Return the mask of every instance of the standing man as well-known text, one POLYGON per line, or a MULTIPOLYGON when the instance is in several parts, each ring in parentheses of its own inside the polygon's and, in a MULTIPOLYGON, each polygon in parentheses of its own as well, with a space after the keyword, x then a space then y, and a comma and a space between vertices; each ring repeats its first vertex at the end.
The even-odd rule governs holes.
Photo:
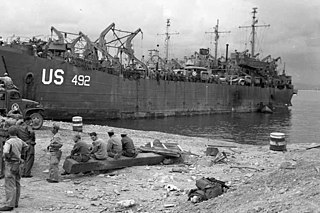
POLYGON ((6 139, 5 138, 3 135, 3 132, 5 131, 1 130, 0 131, 0 179, 4 178, 4 166, 3 151, 3 147, 6 139))
POLYGON ((6 201, 6 205, 0 209, 0 211, 12 211, 13 209, 18 207, 20 195, 20 188, 21 190, 20 181, 21 178, 20 173, 20 165, 22 161, 20 157, 22 150, 28 147, 27 144, 17 137, 17 129, 15 126, 11 126, 8 130, 9 138, 6 142, 3 149, 3 155, 5 159, 5 185, 6 201))
POLYGON ((36 143, 35 140, 35 133, 33 130, 31 125, 32 121, 31 117, 25 117, 23 121, 18 127, 17 125, 17 134, 18 138, 19 138, 28 144, 29 148, 26 152, 22 154, 24 162, 24 165, 22 171, 22 177, 28 178, 32 178, 31 171, 34 163, 35 149, 34 147, 36 143))
POLYGON ((89 134, 93 142, 92 143, 93 147, 91 152, 91 156, 96 159, 98 160, 102 160, 106 159, 108 155, 107 152, 107 144, 102 139, 98 138, 96 132, 91 132, 89 134))
POLYGON ((52 130, 53 136, 48 147, 47 148, 50 153, 50 162, 49 177, 50 178, 46 179, 49 183, 58 183, 59 181, 59 163, 61 159, 62 151, 59 149, 63 146, 59 131, 60 127, 56 124, 53 124, 53 126, 52 130))
POLYGON ((3 147, 5 143, 5 142, 8 138, 8 132, 6 127, 5 126, 5 122, 6 121, 2 120, 0 126, 0 179, 4 178, 4 164, 5 166, 3 155, 3 147))
POLYGON ((121 139, 123 151, 122 154, 123 156, 132 157, 136 157, 138 153, 137 152, 134 145, 133 141, 130 137, 126 136, 128 135, 124 133, 120 135, 122 139, 121 139))
POLYGON ((122 153, 122 143, 120 139, 115 136, 113 130, 109 130, 108 133, 108 134, 110 138, 108 141, 107 146, 108 157, 109 156, 115 159, 121 158, 120 157, 122 153))

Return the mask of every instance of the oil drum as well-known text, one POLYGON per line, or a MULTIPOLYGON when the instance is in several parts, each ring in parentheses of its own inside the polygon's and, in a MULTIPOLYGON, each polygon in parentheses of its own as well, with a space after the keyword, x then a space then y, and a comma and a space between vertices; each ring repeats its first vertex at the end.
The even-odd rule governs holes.
POLYGON ((73 131, 82 132, 83 128, 82 117, 78 116, 74 116, 72 119, 73 127, 73 131))
POLYGON ((274 133, 270 133, 270 150, 277 151, 285 151, 287 150, 286 147, 285 135, 284 133, 276 132, 272 132, 274 133))

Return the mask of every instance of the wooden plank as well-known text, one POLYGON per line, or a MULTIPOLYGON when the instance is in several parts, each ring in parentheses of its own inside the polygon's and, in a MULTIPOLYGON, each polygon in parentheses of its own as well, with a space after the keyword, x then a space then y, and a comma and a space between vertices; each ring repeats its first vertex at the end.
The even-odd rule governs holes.
POLYGON ((182 156, 181 155, 180 150, 179 152, 174 150, 161 148, 155 147, 149 147, 145 146, 145 147, 142 146, 138 148, 141 152, 145 152, 150 153, 150 152, 158 154, 169 157, 174 157, 178 158, 182 156))
POLYGON ((230 145, 209 145, 207 146, 214 147, 221 147, 234 148, 238 148, 238 146, 230 145))
POLYGON ((308 147, 307 146, 306 150, 317 148, 320 148, 320 145, 316 145, 318 146, 308 147))
POLYGON ((90 159, 88 162, 84 163, 80 163, 72 159, 67 159, 64 161, 63 168, 65 171, 71 174, 75 173, 91 171, 102 170, 108 170, 117 169, 134 166, 153 165, 160 164, 165 158, 165 156, 153 153, 139 153, 136 158, 131 158, 123 156, 122 155, 120 159, 116 160, 112 158, 109 158, 105 160, 100 160, 90 159))
POLYGON ((180 147, 178 143, 172 143, 166 142, 164 143, 163 143, 167 148, 168 149, 175 151, 182 152, 183 151, 181 147, 180 147))

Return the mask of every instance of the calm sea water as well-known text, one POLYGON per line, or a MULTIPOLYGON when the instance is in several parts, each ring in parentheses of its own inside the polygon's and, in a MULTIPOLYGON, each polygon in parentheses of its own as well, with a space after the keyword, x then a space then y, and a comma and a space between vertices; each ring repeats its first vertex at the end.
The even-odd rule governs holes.
POLYGON ((269 144, 270 133, 275 132, 280 132, 285 133, 287 143, 318 143, 320 139, 320 91, 302 90, 297 93, 299 94, 293 96, 292 102, 293 106, 289 109, 271 114, 253 113, 239 113, 225 114, 209 115, 186 117, 171 117, 160 119, 149 119, 127 120, 109 121, 106 125, 117 127, 150 131, 158 131, 190 136, 195 136, 246 144, 269 144))

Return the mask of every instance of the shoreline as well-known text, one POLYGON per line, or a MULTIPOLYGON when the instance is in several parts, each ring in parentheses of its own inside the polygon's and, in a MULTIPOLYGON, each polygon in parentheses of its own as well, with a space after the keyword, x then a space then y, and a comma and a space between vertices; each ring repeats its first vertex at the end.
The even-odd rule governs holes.
MULTIPOLYGON (((183 150, 192 152, 197 155, 189 155, 182 164, 143 166, 131 167, 88 176, 80 175, 72 175, 62 176, 60 183, 46 183, 47 173, 42 172, 49 168, 49 156, 46 149, 51 137, 51 128, 53 123, 60 125, 61 136, 64 140, 62 150, 63 154, 59 165, 60 173, 63 171, 62 166, 65 158, 70 152, 73 146, 72 136, 78 132, 72 132, 72 123, 64 122, 45 121, 44 126, 41 130, 36 130, 35 162, 32 172, 33 178, 22 178, 21 183, 22 187, 20 204, 16 211, 27 212, 143 212, 211 212, 216 208, 222 212, 246 212, 256 208, 256 203, 259 199, 261 210, 274 209, 278 206, 270 207, 270 192, 279 195, 278 191, 282 189, 284 184, 276 184, 267 187, 267 192, 253 197, 249 194, 257 191, 255 187, 261 179, 266 178, 281 168, 284 164, 295 167, 284 171, 297 172, 300 161, 307 161, 318 162, 316 156, 320 155, 319 149, 305 150, 312 144, 287 144, 288 152, 271 151, 268 145, 249 145, 195 137, 176 135, 159 132, 150 132, 96 125, 83 125, 83 133, 79 133, 85 142, 91 143, 88 133, 94 131, 103 139, 108 139, 107 130, 113 129, 117 136, 124 132, 133 139, 137 148, 158 138, 161 142, 178 143, 183 150), (187 192, 195 187, 195 181, 202 177, 212 177, 225 182, 231 189, 219 197, 197 204, 193 204, 187 200, 187 192), (206 145, 220 145, 219 151, 226 153, 227 157, 224 162, 212 163, 214 156, 205 156, 206 145), (135 205, 125 208, 116 203, 127 200, 134 200, 135 205), (243 202, 242 198, 255 200, 250 203, 243 202), (176 190, 171 191, 167 189, 169 185, 175 186, 176 190), (250 187, 244 192, 238 190, 243 187, 250 187), (236 148, 222 147, 227 146, 236 146, 236 148), (174 172, 182 169, 183 172, 174 172), (278 186, 279 190, 273 190, 278 186)), ((0 185, 1 205, 4 200, 4 180, 0 179, 0 185)), ((285 196, 291 190, 288 185, 279 196, 285 196)), ((302 205, 302 200, 290 206, 302 205)), ((314 200, 320 197, 315 195, 314 200)), ((278 196, 273 199, 280 199, 278 196)))

